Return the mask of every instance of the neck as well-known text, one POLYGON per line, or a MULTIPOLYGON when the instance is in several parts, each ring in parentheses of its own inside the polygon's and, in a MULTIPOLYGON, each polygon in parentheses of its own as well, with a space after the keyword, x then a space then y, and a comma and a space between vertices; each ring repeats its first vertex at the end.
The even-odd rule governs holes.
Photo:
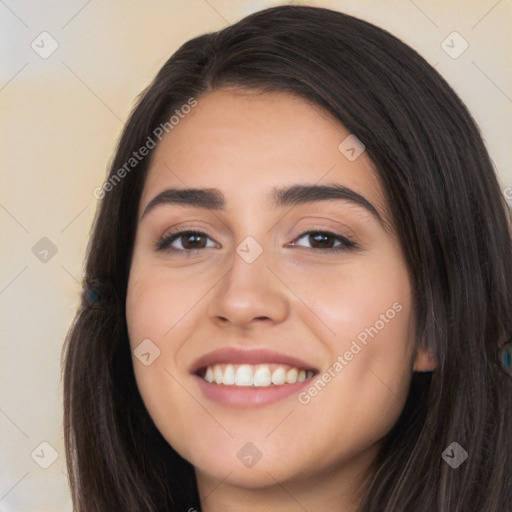
POLYGON ((217 479, 196 469, 196 475, 199 494, 201 501, 202 512, 237 512, 241 510, 253 512, 286 512, 307 511, 324 512, 336 510, 344 512, 357 512, 363 495, 365 478, 370 465, 376 454, 374 447, 356 460, 312 474, 307 474, 299 478, 280 479, 270 471, 264 471, 264 482, 258 481, 258 486, 249 487, 238 482, 231 472, 223 479, 217 479))

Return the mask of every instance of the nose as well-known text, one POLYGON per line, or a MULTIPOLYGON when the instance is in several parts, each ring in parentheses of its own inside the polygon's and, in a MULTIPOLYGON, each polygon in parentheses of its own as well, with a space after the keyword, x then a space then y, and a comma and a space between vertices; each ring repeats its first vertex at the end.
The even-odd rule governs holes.
POLYGON ((214 289, 210 299, 209 310, 209 317, 217 324, 223 326, 229 324, 244 329, 250 329, 254 324, 265 323, 271 325, 283 322, 289 315, 290 305, 286 287, 268 267, 270 262, 267 256, 268 252, 264 250, 256 260, 250 263, 244 260, 238 253, 234 253, 232 267, 214 289))

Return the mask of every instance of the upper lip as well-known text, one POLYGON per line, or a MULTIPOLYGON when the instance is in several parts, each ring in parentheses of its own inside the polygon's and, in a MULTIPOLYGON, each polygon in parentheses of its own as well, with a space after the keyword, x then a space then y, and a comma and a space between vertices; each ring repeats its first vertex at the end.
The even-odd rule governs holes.
POLYGON ((266 349, 259 349, 243 350, 231 347, 226 347, 208 353, 196 359, 190 368, 190 373, 197 373, 208 366, 215 364, 231 363, 234 364, 250 364, 252 365, 269 363, 282 364, 301 369, 317 371, 315 367, 308 363, 295 357, 266 349))

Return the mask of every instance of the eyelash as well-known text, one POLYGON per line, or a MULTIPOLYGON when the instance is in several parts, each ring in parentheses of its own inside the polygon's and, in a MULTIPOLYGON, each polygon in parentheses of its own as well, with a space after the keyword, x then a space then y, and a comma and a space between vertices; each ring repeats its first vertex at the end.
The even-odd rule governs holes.
MULTIPOLYGON (((155 247, 156 251, 164 251, 164 250, 191 254, 192 253, 209 248, 191 249, 177 249, 169 246, 183 235, 193 235, 204 236, 213 240, 205 233, 200 231, 183 228, 179 228, 164 235, 156 242, 155 247)), ((295 241, 299 240, 306 235, 315 234, 325 235, 334 237, 341 244, 336 247, 322 249, 314 248, 308 248, 311 250, 316 252, 333 253, 338 253, 342 251, 356 250, 359 249, 359 245, 351 239, 342 235, 328 231, 316 229, 311 229, 298 236, 293 243, 295 246, 295 241)))

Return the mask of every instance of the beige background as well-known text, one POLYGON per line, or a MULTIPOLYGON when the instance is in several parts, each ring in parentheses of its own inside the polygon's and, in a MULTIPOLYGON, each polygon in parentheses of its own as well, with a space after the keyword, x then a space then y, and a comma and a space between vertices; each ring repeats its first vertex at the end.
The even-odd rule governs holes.
MULTIPOLYGON (((63 340, 78 303, 84 251, 97 201, 92 190, 101 185, 115 144, 137 94, 148 84, 165 60, 186 40, 202 33, 217 30, 256 10, 283 3, 275 1, 183 0, 141 2, 84 0, 46 2, 2 0, 0 4, 2 65, 0 73, 0 98, 2 113, 0 124, 1 158, 0 220, 1 228, 0 305, 1 310, 0 405, 0 512, 71 511, 65 468, 61 422, 60 354, 63 340), (50 239, 57 249, 56 255, 34 254, 32 248, 43 237, 50 239), (46 31, 59 44, 55 52, 43 59, 32 47, 32 43, 42 53, 50 51, 52 40, 41 32, 46 31)), ((512 0, 390 1, 341 1, 295 2, 330 7, 361 17, 391 31, 421 53, 451 83, 477 119, 501 180, 502 188, 512 202, 512 130, 511 125, 512 101, 511 52, 512 0), (470 46, 459 58, 453 60, 440 45, 455 30, 470 46)), ((463 40, 453 42, 457 51, 463 40)))

